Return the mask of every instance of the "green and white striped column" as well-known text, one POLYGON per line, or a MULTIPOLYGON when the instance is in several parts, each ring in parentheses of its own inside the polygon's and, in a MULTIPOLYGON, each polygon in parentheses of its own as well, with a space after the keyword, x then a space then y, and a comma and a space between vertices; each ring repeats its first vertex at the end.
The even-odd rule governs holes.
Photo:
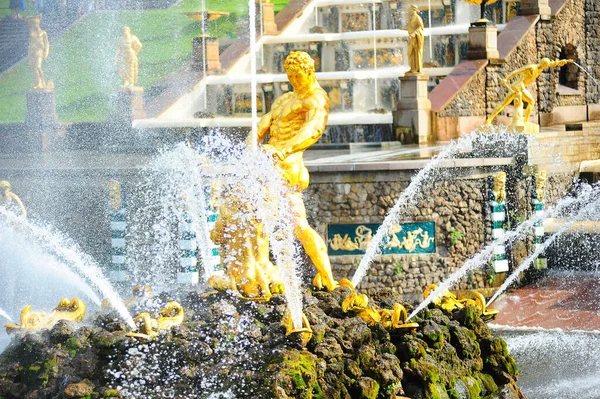
MULTIPOLYGON (((546 171, 538 171, 532 193, 532 203, 534 214, 534 216, 540 219, 534 223, 534 245, 536 249, 543 244, 545 231, 543 226, 544 218, 544 200, 546 176, 546 171)), ((535 261, 535 268, 539 270, 547 268, 547 260, 542 253, 535 261)))
POLYGON ((179 221, 178 228, 179 239, 180 259, 179 258, 180 263, 177 278, 178 284, 186 284, 197 285, 199 281, 199 274, 197 266, 197 249, 196 234, 192 227, 192 220, 188 213, 184 211, 183 218, 184 219, 179 221))
MULTIPOLYGON (((491 216, 493 224, 492 233, 492 238, 495 242, 504 236, 505 232, 504 226, 506 218, 505 201, 505 197, 504 192, 499 201, 498 202, 494 193, 493 178, 491 181, 491 216)), ((506 258, 506 250, 504 245, 500 244, 494 246, 493 251, 493 262, 495 273, 506 272, 509 270, 508 260, 506 258)))
POLYGON ((126 257, 126 206, 124 184, 116 180, 109 180, 109 213, 111 232, 111 264, 109 272, 109 277, 112 281, 119 282, 127 281, 126 257))

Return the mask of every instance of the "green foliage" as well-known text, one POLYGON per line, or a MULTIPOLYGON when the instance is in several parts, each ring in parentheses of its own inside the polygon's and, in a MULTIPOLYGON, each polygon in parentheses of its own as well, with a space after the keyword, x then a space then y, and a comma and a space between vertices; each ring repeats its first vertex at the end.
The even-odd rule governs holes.
POLYGON ((103 397, 105 398, 116 397, 120 397, 120 391, 115 389, 110 389, 105 392, 103 397))
POLYGON ((384 391, 387 396, 388 394, 388 396, 392 394, 397 390, 400 383, 398 382, 399 383, 394 383, 387 386, 386 387, 384 391))
MULTIPOLYGON (((60 120, 75 122, 95 122, 104 121, 113 113, 117 90, 122 83, 118 76, 114 60, 122 26, 129 26, 133 34, 139 37, 143 47, 139 57, 139 85, 144 87, 146 101, 151 100, 164 90, 164 79, 188 63, 192 55, 192 39, 202 33, 202 24, 187 17, 184 12, 199 11, 199 3, 195 0, 185 0, 172 8, 160 10, 120 10, 89 14, 70 27, 60 38, 51 42, 49 58, 44 65, 46 79, 54 82, 56 91, 57 111, 60 120)), ((26 110, 26 93, 33 85, 28 62, 24 60, 0 76, 0 123, 18 123, 24 121, 26 110)), ((238 37, 242 19, 247 19, 247 3, 231 0, 208 0, 207 9, 231 12, 230 15, 209 23, 206 27, 211 35, 218 38, 225 36, 238 37)), ((275 1, 276 10, 281 9, 288 1, 275 1)), ((9 0, 0 0, 0 9, 2 3, 9 0)))
POLYGON ((399 260, 395 262, 395 266, 394 271, 395 275, 401 275, 404 271, 404 262, 403 260, 399 260))
POLYGON ((489 285, 491 285, 495 282, 496 274, 495 270, 492 264, 489 264, 487 270, 487 281, 489 285))
POLYGON ((452 230, 450 232, 450 238, 451 244, 452 246, 456 245, 457 242, 462 240, 463 239, 465 235, 464 232, 460 231, 453 227, 452 226, 452 230))
POLYGON ((71 337, 65 342, 64 347, 65 351, 71 356, 74 356, 81 347, 81 345, 76 337, 71 337))

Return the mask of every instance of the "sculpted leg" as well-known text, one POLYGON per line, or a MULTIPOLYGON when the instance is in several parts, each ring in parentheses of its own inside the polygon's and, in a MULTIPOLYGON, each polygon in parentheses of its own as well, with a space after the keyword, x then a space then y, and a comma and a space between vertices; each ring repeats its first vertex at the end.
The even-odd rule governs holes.
POLYGON ((307 254, 310 258, 318 272, 314 282, 319 282, 329 290, 333 290, 338 287, 338 283, 333 278, 331 267, 328 256, 326 244, 318 233, 310 227, 306 218, 306 213, 302 198, 302 193, 291 193, 289 197, 295 218, 295 223, 294 234, 297 240, 301 243, 307 254))
POLYGON ((531 93, 526 89, 525 88, 522 92, 523 97, 523 101, 527 102, 527 105, 524 118, 525 122, 528 122, 529 120, 530 115, 533 110, 534 105, 535 101, 531 93))
POLYGON ((503 103, 498 106, 494 111, 492 115, 486 120, 486 124, 491 124, 493 120, 506 106, 510 105, 513 100, 516 94, 512 93, 511 94, 507 96, 503 103))

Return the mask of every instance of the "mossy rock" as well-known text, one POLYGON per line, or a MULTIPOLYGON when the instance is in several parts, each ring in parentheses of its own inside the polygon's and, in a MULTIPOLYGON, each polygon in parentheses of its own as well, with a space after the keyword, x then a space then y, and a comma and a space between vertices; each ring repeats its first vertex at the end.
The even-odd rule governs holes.
POLYGON ((281 358, 277 359, 273 366, 280 369, 280 373, 275 376, 274 386, 275 390, 283 388, 288 396, 306 399, 318 398, 322 390, 318 383, 317 374, 317 362, 318 358, 310 352, 303 350, 291 349, 284 352, 281 358))
POLYGON ((380 387, 379 383, 373 379, 368 377, 360 377, 355 383, 353 387, 353 393, 352 397, 359 399, 376 399, 379 393, 380 387))
POLYGON ((438 383, 429 383, 431 384, 427 384, 425 391, 425 397, 428 399, 450 399, 450 398, 444 386, 438 383))
POLYGON ((440 381, 440 372, 437 362, 429 356, 423 358, 417 359, 412 359, 409 361, 409 365, 411 372, 417 376, 423 383, 435 383, 440 381))
POLYGON ((469 394, 469 399, 479 399, 481 396, 482 390, 478 380, 475 379, 468 376, 465 376, 461 378, 468 390, 469 394))
POLYGON ((426 349, 427 345, 424 341, 412 335, 405 335, 400 338, 399 342, 396 343, 396 347, 398 348, 397 354, 399 358, 403 361, 408 361, 411 359, 419 359, 425 357, 427 353, 426 349))
POLYGON ((475 376, 476 379, 479 380, 484 395, 490 394, 497 391, 498 387, 492 376, 488 374, 484 373, 477 373, 475 376))

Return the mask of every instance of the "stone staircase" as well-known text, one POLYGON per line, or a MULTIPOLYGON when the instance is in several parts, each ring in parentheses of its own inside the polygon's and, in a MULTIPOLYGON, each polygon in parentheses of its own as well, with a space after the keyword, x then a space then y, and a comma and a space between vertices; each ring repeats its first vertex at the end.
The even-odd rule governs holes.
POLYGON ((28 27, 25 21, 21 20, 14 20, 10 18, 5 18, 0 21, 0 73, 2 73, 18 62, 27 55, 28 41, 28 27))

